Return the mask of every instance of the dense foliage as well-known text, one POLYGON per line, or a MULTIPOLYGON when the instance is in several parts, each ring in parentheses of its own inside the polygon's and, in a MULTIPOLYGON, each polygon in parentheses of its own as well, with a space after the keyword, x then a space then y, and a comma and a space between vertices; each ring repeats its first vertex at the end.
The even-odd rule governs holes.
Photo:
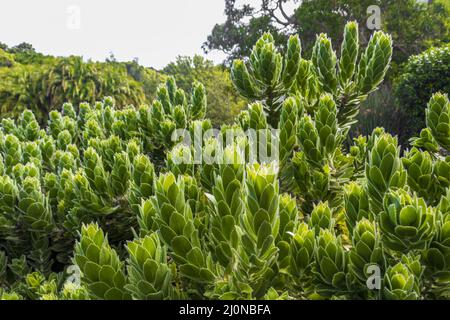
POLYGON ((417 134, 424 125, 425 104, 429 100, 433 93, 438 91, 450 93, 450 45, 432 48, 416 56, 411 56, 405 66, 402 74, 397 81, 395 88, 395 95, 398 100, 399 106, 409 115, 408 119, 409 121, 408 126, 410 129, 410 136, 417 134))
POLYGON ((137 59, 127 62, 118 62, 112 54, 105 62, 84 61, 81 57, 72 56, 67 58, 46 56, 36 52, 29 44, 24 44, 10 48, 0 43, 0 106, 2 113, 0 117, 17 116, 25 109, 32 110, 40 123, 45 122, 49 111, 57 109, 66 101, 75 105, 85 102, 92 104, 106 96, 113 96, 118 106, 150 104, 156 98, 158 87, 166 81, 169 76, 174 76, 180 87, 187 92, 191 92, 196 81, 202 82, 208 90, 207 98, 210 103, 208 115, 214 125, 218 126, 223 123, 231 122, 234 117, 245 105, 245 101, 234 90, 228 71, 199 56, 191 57, 179 57, 176 62, 169 64, 161 71, 143 67, 137 59))
MULTIPOLYGON (((412 143, 413 148, 402 156, 396 139, 379 127, 370 136, 357 138, 347 151, 343 144, 363 101, 378 88, 385 75, 392 57, 392 39, 382 32, 375 33, 360 54, 357 23, 346 24, 339 60, 326 34, 317 37, 311 59, 302 58, 299 37, 290 37, 283 55, 275 48, 273 36, 266 34, 257 41, 247 62, 237 60, 232 64, 232 79, 238 91, 251 102, 232 125, 223 125, 218 136, 200 137, 203 154, 213 157, 217 162, 178 161, 196 158, 195 148, 169 139, 175 129, 185 128, 195 142, 198 128, 212 128, 210 121, 202 119, 206 112, 206 93, 202 84, 195 84, 191 94, 186 94, 171 77, 158 90, 153 105, 117 110, 111 97, 91 105, 83 102, 76 110, 71 104, 64 104, 62 110, 50 112, 47 128, 41 129, 32 112, 25 110, 17 120, 3 119, 0 133, 1 170, 0 189, 0 298, 5 299, 305 299, 317 298, 352 299, 429 299, 450 297, 450 160, 441 154, 450 151, 450 103, 446 95, 436 93, 429 102, 426 114, 427 126, 412 143), (277 127, 279 131, 279 161, 261 162, 251 161, 252 139, 239 133, 228 145, 222 145, 230 129, 238 133, 250 129, 268 132, 277 127), (166 154, 166 164, 152 163, 166 154)), ((258 149, 275 150, 277 138, 270 133, 268 139, 257 138, 258 149)))
POLYGON ((64 102, 69 101, 77 105, 83 102, 93 103, 105 96, 114 96, 117 101, 124 105, 132 104, 137 105, 144 103, 145 97, 140 84, 128 76, 125 68, 117 65, 89 62, 85 63, 81 57, 58 58, 48 57, 44 61, 25 63, 16 62, 8 67, 0 67, 0 103, 3 115, 16 115, 27 108, 33 111, 39 121, 46 120, 49 111, 60 107, 64 102))

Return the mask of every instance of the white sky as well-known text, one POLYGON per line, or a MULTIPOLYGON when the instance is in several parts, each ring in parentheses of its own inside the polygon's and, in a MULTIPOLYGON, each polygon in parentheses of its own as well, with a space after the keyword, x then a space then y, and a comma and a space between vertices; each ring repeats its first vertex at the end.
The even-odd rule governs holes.
MULTIPOLYGON (((77 55, 102 61, 112 52, 119 61, 130 60, 137 56, 141 64, 159 69, 175 59, 176 55, 186 55, 203 54, 201 47, 215 24, 225 21, 223 0, 29 0, 0 0, 0 41, 12 46, 24 42, 30 42, 39 52, 60 56, 77 55)), ((217 51, 206 56, 219 64, 225 56, 217 51)), ((245 2, 261 2, 255 0, 245 2)))

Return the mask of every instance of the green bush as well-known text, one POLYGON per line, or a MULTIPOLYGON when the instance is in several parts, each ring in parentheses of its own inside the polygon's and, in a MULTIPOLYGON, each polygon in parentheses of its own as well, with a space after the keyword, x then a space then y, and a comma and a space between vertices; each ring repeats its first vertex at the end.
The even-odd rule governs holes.
POLYGON ((450 44, 442 47, 434 47, 418 55, 410 57, 404 68, 402 75, 396 81, 394 90, 399 106, 408 117, 408 123, 402 125, 409 128, 409 137, 417 134, 424 125, 424 114, 426 105, 433 93, 440 91, 446 93, 450 93, 450 44))
POLYGON ((3 67, 12 67, 14 64, 15 63, 13 55, 4 51, 5 50, 0 49, 0 68, 3 67))
POLYGON ((397 139, 378 127, 370 136, 359 136, 348 151, 343 144, 358 114, 360 103, 379 86, 389 65, 392 46, 390 37, 382 32, 375 33, 358 62, 357 26, 351 22, 346 28, 341 59, 337 57, 326 34, 317 38, 313 59, 300 58, 300 39, 291 37, 285 55, 275 49, 270 34, 264 35, 253 49, 248 67, 243 61, 234 62, 233 83, 252 101, 232 125, 223 125, 217 135, 200 138, 202 154, 223 160, 211 163, 206 160, 184 163, 180 159, 196 159, 196 147, 175 144, 170 138, 175 129, 184 129, 190 139, 197 138, 197 128, 211 129, 211 121, 203 119, 207 109, 205 87, 196 83, 190 95, 178 87, 172 77, 157 89, 157 98, 151 106, 116 108, 111 97, 94 104, 82 103, 77 108, 65 103, 60 111, 50 111, 47 125, 41 128, 32 111, 26 110, 16 119, 3 119, 0 126, 0 299, 311 299, 425 299, 448 298, 450 294, 450 157, 442 156, 450 151, 450 103, 447 95, 437 93, 429 102, 426 114, 427 128, 411 143, 415 148, 402 157, 397 139), (250 128, 267 133, 277 127, 284 143, 280 161, 251 158, 251 149, 276 151, 276 135, 254 141, 251 136, 239 135, 224 145, 229 128, 241 132, 250 128), (379 286, 369 287, 374 268, 378 268, 379 286), (164 155, 166 163, 154 163, 164 155))

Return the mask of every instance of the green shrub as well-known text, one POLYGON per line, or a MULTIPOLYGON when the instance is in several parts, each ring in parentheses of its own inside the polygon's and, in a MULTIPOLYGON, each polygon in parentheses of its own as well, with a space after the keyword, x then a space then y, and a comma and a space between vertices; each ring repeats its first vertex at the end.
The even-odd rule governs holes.
POLYGON ((403 126, 409 128, 408 134, 410 137, 416 134, 424 127, 425 113, 424 114, 426 105, 433 93, 440 91, 444 93, 450 93, 450 44, 442 47, 434 47, 418 55, 410 57, 404 68, 402 75, 396 81, 394 92, 397 100, 400 107, 407 117, 408 121, 403 126))
MULTIPOLYGON (((449 266, 450 158, 443 156, 450 151, 450 102, 445 94, 435 94, 429 102, 426 113, 427 128, 412 143, 415 148, 402 157, 397 139, 379 127, 369 136, 359 137, 347 152, 344 142, 359 110, 359 103, 378 87, 390 62, 391 44, 389 36, 381 32, 374 34, 357 65, 355 55, 354 23, 346 28, 345 50, 350 66, 338 59, 325 35, 318 37, 313 60, 299 59, 299 39, 292 38, 285 58, 272 46, 270 35, 265 35, 253 49, 250 69, 242 62, 235 63, 234 78, 241 91, 254 100, 232 125, 224 125, 216 136, 205 137, 201 152, 224 161, 214 162, 179 163, 179 158, 196 159, 195 146, 175 145, 170 138, 175 129, 185 129, 191 139, 196 137, 196 128, 211 129, 211 123, 203 118, 207 107, 204 86, 196 84, 191 95, 178 88, 172 77, 157 89, 157 98, 151 106, 117 108, 110 97, 94 104, 82 103, 77 108, 65 103, 60 111, 50 111, 47 127, 41 128, 32 112, 25 110, 18 119, 3 119, 0 128, 0 299, 309 299, 429 299, 450 297, 449 266), (278 160, 251 159, 254 140, 242 134, 223 146, 229 129, 241 132, 249 128, 270 132, 272 122, 284 141, 280 171, 278 160), (379 270, 379 288, 367 286, 375 267, 379 270), (154 165, 163 155, 166 162, 154 165), (425 189, 431 183, 437 187, 425 189)), ((276 135, 257 140, 257 150, 276 148, 276 135)))

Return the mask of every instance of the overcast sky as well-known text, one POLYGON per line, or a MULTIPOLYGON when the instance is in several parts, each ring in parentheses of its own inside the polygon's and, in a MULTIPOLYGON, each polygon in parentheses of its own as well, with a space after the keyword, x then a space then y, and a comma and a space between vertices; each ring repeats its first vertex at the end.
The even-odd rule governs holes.
MULTIPOLYGON (((40 52, 48 54, 66 56, 72 54, 103 61, 112 51, 119 61, 130 60, 137 56, 143 65, 161 68, 175 59, 176 55, 186 55, 203 54, 201 46, 216 23, 224 21, 224 0, 0 0, 0 41, 12 46, 22 42, 29 42, 40 52)), ((224 55, 217 52, 206 56, 217 63, 223 61, 224 55)), ((257 0, 251 0, 246 2, 260 2, 257 0)))

